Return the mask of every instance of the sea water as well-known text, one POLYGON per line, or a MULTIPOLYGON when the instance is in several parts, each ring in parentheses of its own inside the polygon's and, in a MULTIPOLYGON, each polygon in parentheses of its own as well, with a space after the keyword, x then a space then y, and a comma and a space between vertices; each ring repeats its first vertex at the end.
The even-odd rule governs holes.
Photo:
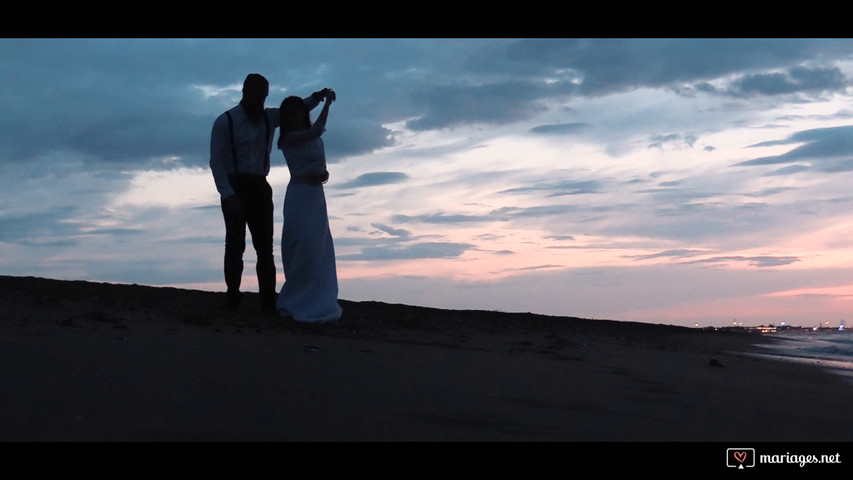
POLYGON ((771 334, 775 341, 768 345, 763 345, 764 355, 788 361, 811 364, 842 376, 853 383, 853 330, 842 330, 821 329, 813 331, 784 332, 771 334))

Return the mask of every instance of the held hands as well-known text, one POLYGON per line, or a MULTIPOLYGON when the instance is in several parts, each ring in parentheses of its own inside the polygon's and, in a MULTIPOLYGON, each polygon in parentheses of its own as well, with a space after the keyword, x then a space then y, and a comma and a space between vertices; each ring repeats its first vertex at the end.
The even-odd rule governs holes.
POLYGON ((336 95, 334 91, 327 87, 321 90, 314 93, 315 98, 322 101, 327 99, 330 103, 336 101, 336 95))

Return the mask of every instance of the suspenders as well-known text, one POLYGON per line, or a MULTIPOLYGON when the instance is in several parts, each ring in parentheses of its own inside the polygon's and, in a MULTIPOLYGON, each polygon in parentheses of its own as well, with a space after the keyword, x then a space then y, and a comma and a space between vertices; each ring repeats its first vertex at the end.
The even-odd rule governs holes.
POLYGON ((232 157, 234 172, 235 174, 238 173, 238 164, 236 146, 234 138, 233 123, 230 111, 225 111, 228 120, 229 128, 231 149, 232 153, 232 157))
MULTIPOLYGON (((229 126, 231 148, 234 171, 235 174, 239 173, 238 164, 238 158, 234 136, 234 132, 233 123, 230 111, 226 111, 225 113, 227 117, 229 126)), ((265 149, 265 171, 270 168, 270 158, 269 137, 270 129, 269 118, 264 111, 264 118, 266 126, 265 149)))

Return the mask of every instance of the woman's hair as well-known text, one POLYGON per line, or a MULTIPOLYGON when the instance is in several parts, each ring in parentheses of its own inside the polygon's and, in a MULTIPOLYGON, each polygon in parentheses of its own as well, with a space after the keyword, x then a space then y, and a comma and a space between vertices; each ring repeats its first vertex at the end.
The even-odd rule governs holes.
POLYGON ((288 131, 297 129, 310 128, 312 124, 310 118, 309 110, 301 97, 295 96, 288 96, 282 102, 279 110, 280 124, 280 135, 277 144, 280 150, 283 145, 283 137, 288 131), (294 125, 294 118, 299 118, 298 124, 294 125))

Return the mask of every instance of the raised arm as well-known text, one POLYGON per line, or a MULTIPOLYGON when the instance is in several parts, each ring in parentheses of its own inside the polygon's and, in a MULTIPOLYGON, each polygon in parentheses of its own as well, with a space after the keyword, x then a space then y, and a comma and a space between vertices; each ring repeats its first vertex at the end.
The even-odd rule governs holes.
MULTIPOLYGON (((283 138, 284 143, 290 145, 300 145, 319 137, 324 133, 330 106, 336 98, 334 92, 330 90, 325 97, 325 101, 322 110, 313 124, 309 129, 305 130, 287 131, 283 138)), ((312 93, 312 97, 316 96, 312 93)))
POLYGON ((327 87, 319 91, 316 91, 307 97, 303 98, 303 100, 309 111, 313 110, 327 95, 331 90, 331 89, 327 87))

